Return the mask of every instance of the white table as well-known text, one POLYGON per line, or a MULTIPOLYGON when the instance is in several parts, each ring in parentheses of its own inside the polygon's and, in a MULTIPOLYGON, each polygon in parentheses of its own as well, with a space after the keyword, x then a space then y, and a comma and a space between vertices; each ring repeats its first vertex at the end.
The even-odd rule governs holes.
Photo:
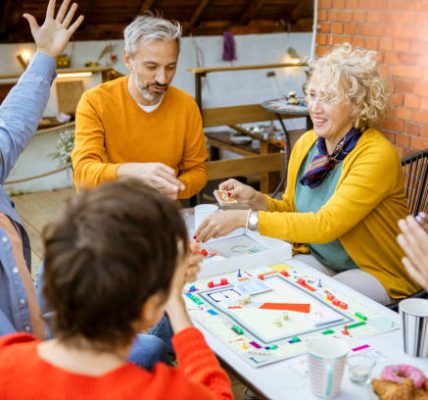
MULTIPOLYGON (((311 394, 309 377, 299 373, 291 366, 307 356, 302 356, 278 362, 274 364, 258 368, 253 368, 231 351, 220 341, 201 326, 197 324, 198 328, 202 331, 209 345, 222 360, 240 379, 266 398, 274 400, 295 399, 317 399, 311 394)), ((371 351, 375 350, 387 357, 376 365, 372 376, 379 376, 381 370, 384 365, 402 363, 407 363, 417 366, 428 375, 428 359, 412 358, 402 352, 402 338, 400 329, 369 338, 359 339, 352 343, 352 348, 365 344, 370 344, 371 351)), ((368 386, 357 385, 351 382, 349 378, 346 367, 342 385, 342 392, 336 399, 354 399, 358 400, 370 398, 368 386)), ((376 311, 399 323, 399 315, 383 306, 349 288, 346 289, 353 297, 360 298, 363 302, 368 303, 376 311)), ((283 262, 300 269, 306 269, 307 273, 315 277, 321 277, 323 282, 328 281, 332 286, 343 288, 342 284, 306 265, 296 260, 283 259, 283 262)), ((206 276, 215 275, 219 273, 211 264, 207 263, 202 265, 202 273, 206 276)), ((275 262, 279 261, 276 257, 275 262)))
MULTIPOLYGON (((318 399, 311 394, 309 377, 297 372, 292 366, 307 357, 304 355, 258 368, 250 366, 202 326, 195 323, 204 335, 208 343, 213 350, 229 369, 258 394, 270 400, 291 400, 318 399)), ((371 350, 375 350, 387 357, 376 365, 372 377, 378 377, 384 365, 403 363, 408 363, 418 367, 428 376, 428 358, 421 359, 407 356, 402 349, 402 337, 400 329, 394 331, 363 339, 357 339, 351 344, 352 348, 369 343, 371 350)), ((291 250, 290 245, 282 241, 261 237, 261 241, 272 248, 268 251, 248 256, 245 261, 247 267, 266 265, 270 263, 282 262, 299 269, 306 269, 308 274, 318 278, 332 286, 343 290, 344 285, 299 261, 290 259, 291 250)), ((370 398, 369 387, 355 384, 350 381, 347 368, 345 368, 341 394, 335 399, 342 400, 358 400, 370 398)), ((204 262, 201 266, 201 277, 207 277, 237 270, 241 257, 236 257, 220 262, 204 262)), ((385 307, 350 288, 345 287, 349 294, 363 302, 368 304, 376 311, 399 323, 399 315, 385 307)), ((183 213, 190 233, 193 234, 193 213, 191 209, 186 209, 183 213)))

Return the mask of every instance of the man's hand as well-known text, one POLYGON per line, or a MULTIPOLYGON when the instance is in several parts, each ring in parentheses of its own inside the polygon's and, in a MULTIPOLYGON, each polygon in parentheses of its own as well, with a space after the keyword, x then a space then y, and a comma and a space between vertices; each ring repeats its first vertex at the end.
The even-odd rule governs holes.
POLYGON ((264 195, 253 188, 252 187, 232 178, 225 181, 220 184, 219 187, 220 190, 225 191, 229 193, 237 199, 238 203, 246 205, 252 209, 256 210, 263 211, 267 210, 268 203, 264 195))
POLYGON ((78 5, 74 2, 70 8, 69 7, 70 0, 64 0, 56 16, 54 14, 56 0, 50 0, 47 9, 45 20, 42 26, 38 25, 33 15, 29 14, 24 14, 23 16, 28 22, 38 51, 42 52, 54 58, 55 58, 63 51, 72 35, 83 21, 84 17, 81 15, 71 24, 78 5))
POLYGON ((179 192, 184 190, 185 186, 176 178, 174 169, 162 163, 126 163, 119 166, 117 172, 118 178, 127 177, 133 177, 141 180, 148 185, 153 187, 170 198, 177 199, 179 192))
POLYGON ((228 210, 210 214, 199 226, 195 234, 195 239, 200 242, 205 242, 210 239, 225 236, 236 229, 245 227, 247 218, 248 210, 228 210))
POLYGON ((402 233, 397 238, 398 243, 405 253, 407 257, 403 258, 402 262, 406 268, 408 273, 416 282, 427 290, 428 290, 428 235, 421 227, 413 216, 408 216, 407 218, 399 221, 399 227, 402 233))

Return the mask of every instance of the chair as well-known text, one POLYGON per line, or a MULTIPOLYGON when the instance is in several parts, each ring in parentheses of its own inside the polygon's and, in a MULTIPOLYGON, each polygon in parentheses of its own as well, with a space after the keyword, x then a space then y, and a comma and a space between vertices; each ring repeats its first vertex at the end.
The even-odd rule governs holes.
POLYGON ((410 212, 412 215, 416 215, 420 212, 428 212, 428 187, 427 183, 428 175, 428 149, 426 149, 421 151, 403 159, 402 162, 403 171, 405 179, 405 187, 406 195, 410 212))
MULTIPOLYGON (((420 212, 428 213, 428 187, 427 183, 428 177, 428 149, 425 149, 410 156, 403 159, 401 162, 405 179, 405 190, 408 201, 408 205, 410 213, 415 216, 420 212)), ((408 297, 411 298, 427 298, 427 292, 423 289, 408 297)), ((399 300, 386 306, 394 311, 398 311, 399 300)))

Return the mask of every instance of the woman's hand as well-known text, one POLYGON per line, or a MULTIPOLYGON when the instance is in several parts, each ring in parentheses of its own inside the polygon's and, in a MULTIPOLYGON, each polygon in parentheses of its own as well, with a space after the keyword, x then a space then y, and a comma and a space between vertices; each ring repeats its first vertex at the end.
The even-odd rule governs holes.
POLYGON ((222 211, 211 214, 200 224, 195 234, 195 239, 200 242, 205 242, 210 239, 224 236, 238 228, 245 227, 247 218, 248 210, 229 210, 225 211, 222 211))
POLYGON ((402 233, 397 237, 397 241, 407 256, 402 261, 407 271, 412 278, 428 291, 428 235, 421 227, 413 216, 408 216, 407 218, 399 221, 398 225, 402 233))
POLYGON ((238 203, 246 205, 255 210, 263 211, 267 210, 268 203, 264 195, 256 190, 250 186, 242 183, 235 179, 229 179, 219 185, 219 189, 227 192, 236 197, 238 203))

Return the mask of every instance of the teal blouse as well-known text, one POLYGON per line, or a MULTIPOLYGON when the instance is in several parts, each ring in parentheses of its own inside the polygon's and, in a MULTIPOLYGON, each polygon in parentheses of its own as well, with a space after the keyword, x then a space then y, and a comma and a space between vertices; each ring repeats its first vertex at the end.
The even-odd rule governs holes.
MULTIPOLYGON (((337 164, 335 168, 331 171, 318 187, 312 188, 300 184, 300 180, 306 170, 312 159, 318 153, 316 143, 310 150, 300 168, 295 193, 295 203, 297 212, 317 212, 330 198, 334 192, 341 174, 342 163, 337 164)), ((356 268, 359 268, 354 262, 338 240, 335 240, 326 244, 308 244, 311 254, 320 262, 325 266, 338 272, 356 268)))

